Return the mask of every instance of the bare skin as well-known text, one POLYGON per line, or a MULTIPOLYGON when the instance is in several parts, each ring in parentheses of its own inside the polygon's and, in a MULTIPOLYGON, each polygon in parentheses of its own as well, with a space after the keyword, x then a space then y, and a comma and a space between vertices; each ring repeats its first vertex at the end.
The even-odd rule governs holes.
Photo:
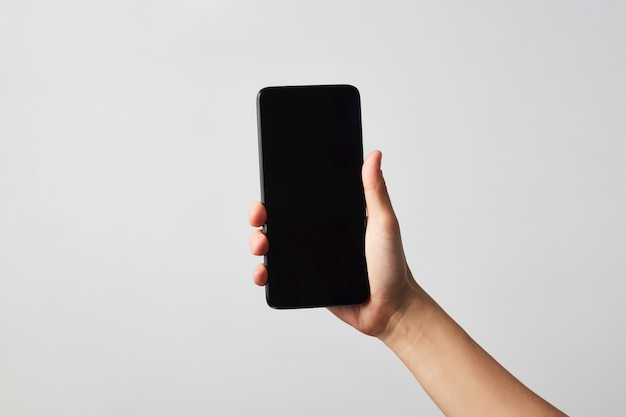
MULTIPOLYGON (((395 352, 446 416, 561 416, 565 415, 526 387, 483 350, 415 281, 405 259, 398 222, 392 207, 380 166, 382 155, 378 150, 368 156, 363 164, 362 175, 368 213, 366 236, 366 257, 371 290, 371 298, 365 304, 328 308, 339 318, 363 333, 378 338, 395 352)), ((270 243, 261 230, 257 228, 250 237, 250 249, 253 255, 261 256, 268 252, 270 243)), ((261 228, 266 220, 266 211, 261 202, 254 202, 249 211, 250 226, 261 228)), ((252 280, 261 287, 267 283, 268 274, 264 264, 258 264, 254 271, 252 280)))

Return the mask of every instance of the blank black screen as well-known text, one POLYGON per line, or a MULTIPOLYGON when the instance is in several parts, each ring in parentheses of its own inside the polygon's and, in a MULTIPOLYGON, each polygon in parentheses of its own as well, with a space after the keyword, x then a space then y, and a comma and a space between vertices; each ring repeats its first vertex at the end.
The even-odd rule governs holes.
POLYGON ((262 90, 257 97, 262 200, 267 210, 266 233, 270 242, 265 261, 268 270, 267 299, 269 305, 276 308, 288 308, 354 304, 364 302, 370 296, 364 252, 365 218, 365 204, 361 176, 363 157, 359 92, 355 87, 344 85, 329 86, 271 87, 262 90))

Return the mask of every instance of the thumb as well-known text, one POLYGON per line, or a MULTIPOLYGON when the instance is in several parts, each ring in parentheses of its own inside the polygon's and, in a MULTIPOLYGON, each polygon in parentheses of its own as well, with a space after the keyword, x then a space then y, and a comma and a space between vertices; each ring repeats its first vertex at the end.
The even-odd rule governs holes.
POLYGON ((362 171, 362 178, 368 214, 368 218, 387 217, 395 217, 381 168, 382 153, 379 151, 374 151, 368 155, 363 164, 362 171))

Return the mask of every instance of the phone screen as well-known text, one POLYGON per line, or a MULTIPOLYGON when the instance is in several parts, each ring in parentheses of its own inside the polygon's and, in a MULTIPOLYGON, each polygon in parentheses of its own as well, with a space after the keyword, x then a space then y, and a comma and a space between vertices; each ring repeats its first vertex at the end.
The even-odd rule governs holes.
POLYGON ((267 219, 264 230, 269 240, 269 250, 265 257, 265 264, 268 270, 268 282, 266 286, 267 303, 274 308, 290 308, 358 304, 370 298, 365 259, 365 203, 361 175, 363 156, 360 105, 360 98, 357 88, 346 85, 323 86, 269 87, 260 91, 257 98, 262 201, 267 209, 267 219))

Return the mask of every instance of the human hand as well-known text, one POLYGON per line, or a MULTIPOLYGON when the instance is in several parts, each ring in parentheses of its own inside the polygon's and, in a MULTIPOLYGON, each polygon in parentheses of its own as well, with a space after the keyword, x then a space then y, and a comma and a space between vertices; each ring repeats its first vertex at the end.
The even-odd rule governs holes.
MULTIPOLYGON (((414 280, 405 260, 398 222, 391 204, 380 167, 382 154, 376 150, 365 159, 362 170, 362 177, 368 213, 365 246, 371 296, 369 300, 359 305, 328 307, 331 312, 363 333, 378 337, 398 355, 445 415, 545 415, 564 416, 564 414, 524 386, 489 355, 421 289, 414 280)), ((255 255, 266 255, 270 243, 261 230, 256 230, 250 237, 250 250, 255 255)), ((260 227, 266 222, 266 209, 259 201, 250 206, 249 219, 251 226, 260 227)), ((254 271, 254 282, 261 286, 267 283, 268 271, 261 263, 254 271)))
MULTIPOLYGON (((365 197, 368 212, 365 249, 371 293, 370 299, 361 305, 337 306, 329 308, 336 316, 365 334, 380 337, 388 332, 396 317, 403 315, 420 290, 413 278, 405 260, 398 222, 392 207, 380 166, 382 155, 378 150, 368 156, 363 164, 362 175, 365 197)), ((250 238, 250 249, 253 255, 261 256, 267 253, 270 243, 260 229, 253 232, 250 238)), ((250 225, 259 228, 265 223, 267 216, 266 210, 262 203, 256 202, 251 206, 248 214, 250 225)), ((267 268, 262 264, 258 264, 254 271, 252 280, 261 287, 267 283, 268 275, 267 268)))

